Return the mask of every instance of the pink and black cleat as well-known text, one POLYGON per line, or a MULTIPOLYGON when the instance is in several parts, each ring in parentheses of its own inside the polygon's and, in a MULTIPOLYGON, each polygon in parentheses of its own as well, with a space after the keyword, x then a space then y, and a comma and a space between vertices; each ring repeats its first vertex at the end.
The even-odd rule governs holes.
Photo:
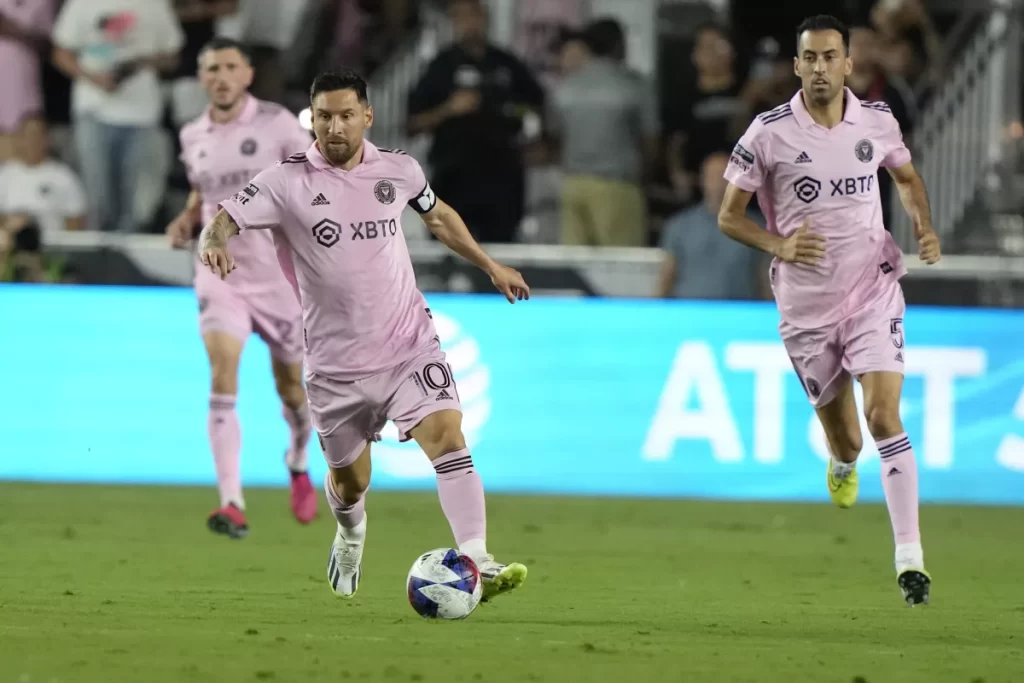
POLYGON ((241 539, 247 536, 249 530, 244 512, 234 504, 231 503, 216 510, 208 517, 207 526, 214 533, 226 535, 232 539, 241 539))
POLYGON ((316 518, 317 512, 317 495, 307 472, 293 472, 291 474, 291 481, 290 506, 297 521, 303 524, 308 524, 316 518))

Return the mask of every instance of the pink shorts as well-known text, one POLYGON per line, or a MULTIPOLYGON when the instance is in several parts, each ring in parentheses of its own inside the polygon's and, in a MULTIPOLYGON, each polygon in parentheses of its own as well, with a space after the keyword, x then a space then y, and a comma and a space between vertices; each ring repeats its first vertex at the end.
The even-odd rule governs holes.
POLYGON ((312 424, 318 433, 325 457, 332 468, 341 468, 352 464, 370 442, 379 441, 381 431, 389 418, 396 424, 401 442, 409 439, 411 430, 430 414, 444 410, 462 410, 451 369, 443 352, 436 348, 390 370, 362 379, 348 382, 335 380, 313 374, 307 378, 306 386, 312 424))
POLYGON ((905 349, 903 326, 905 303, 903 292, 898 280, 883 283, 875 296, 861 309, 832 326, 810 330, 796 328, 784 322, 779 327, 785 348, 811 402, 817 408, 828 404, 836 395, 838 389, 849 376, 859 377, 866 373, 879 371, 903 373, 905 349))
POLYGON ((199 303, 199 321, 202 334, 210 332, 223 332, 244 342, 255 331, 269 347, 272 357, 287 364, 300 364, 303 357, 302 312, 294 292, 288 285, 256 293, 249 293, 222 280, 205 270, 198 270, 195 281, 196 293, 199 303))

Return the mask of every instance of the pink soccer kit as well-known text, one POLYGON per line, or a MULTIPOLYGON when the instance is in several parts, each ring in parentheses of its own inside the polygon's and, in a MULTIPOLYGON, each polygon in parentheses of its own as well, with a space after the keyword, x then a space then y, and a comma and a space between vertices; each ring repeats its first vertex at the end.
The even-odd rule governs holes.
MULTIPOLYGON (((237 268, 223 281, 196 261, 195 287, 200 309, 201 332, 220 331, 244 341, 254 330, 268 344, 274 357, 288 363, 300 363, 302 358, 301 310, 294 294, 278 265, 272 238, 266 232, 252 232, 231 241, 229 248, 237 268)), ((202 195, 202 222, 207 224, 216 213, 220 202, 238 192, 263 169, 308 147, 312 136, 299 125, 295 116, 281 106, 248 96, 244 109, 236 120, 227 124, 215 124, 207 112, 183 128, 180 134, 183 159, 192 187, 202 195)))
MULTIPOLYGON (((901 252, 883 225, 877 177, 880 167, 897 168, 912 161, 896 120, 885 103, 860 101, 846 88, 844 119, 830 130, 814 122, 799 91, 788 103, 763 114, 754 121, 734 149, 725 176, 728 181, 743 190, 756 193, 770 232, 787 237, 808 221, 811 230, 826 237, 825 256, 815 267, 773 260, 770 278, 780 314, 780 335, 810 400, 817 408, 830 402, 846 378, 876 371, 903 372, 905 348, 903 325, 905 303, 899 279, 906 273, 901 252)), ((910 441, 905 435, 874 435, 882 463, 881 478, 896 544, 896 570, 924 569, 918 521, 918 484, 916 463, 910 441)))
MULTIPOLYGON (((41 62, 39 53, 27 45, 8 37, 0 36, 0 82, 0 134, 13 132, 26 115, 32 113, 42 113, 43 107, 41 62)), ((21 0, 0 0, 0 17, 40 36, 49 35, 52 26, 54 7, 53 0, 35 0, 28 2, 21 0)))
POLYGON ((267 228, 273 235, 282 267, 302 302, 307 389, 313 424, 321 438, 330 466, 340 468, 356 460, 369 441, 377 440, 387 418, 395 422, 403 441, 425 416, 442 409, 461 409, 450 369, 443 354, 425 299, 418 290, 399 217, 407 203, 422 213, 434 208, 435 198, 418 163, 407 154, 379 149, 365 141, 362 162, 348 172, 332 167, 315 146, 259 174, 242 192, 221 203, 246 237, 267 228))
POLYGON ((870 371, 903 372, 905 350, 902 324, 905 306, 899 280, 905 273, 901 252, 883 225, 877 177, 879 167, 900 167, 912 160, 896 121, 885 103, 861 102, 847 89, 844 120, 831 130, 814 123, 799 92, 788 103, 757 117, 733 150, 725 178, 743 191, 755 192, 770 232, 787 237, 807 221, 811 231, 826 237, 825 256, 815 267, 773 260, 770 278, 781 317, 780 330, 785 347, 812 403, 817 406, 830 402, 846 374, 857 376, 870 371))

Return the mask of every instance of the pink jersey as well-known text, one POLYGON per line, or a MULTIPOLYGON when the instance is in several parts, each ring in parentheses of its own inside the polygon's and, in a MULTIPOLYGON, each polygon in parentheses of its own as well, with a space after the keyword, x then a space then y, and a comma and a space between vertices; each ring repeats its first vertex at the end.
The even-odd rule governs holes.
POLYGON ((831 130, 814 123, 799 91, 788 103, 756 117, 732 152, 725 179, 744 191, 755 192, 770 232, 786 237, 808 220, 811 231, 826 237, 825 256, 816 268, 774 260, 773 265, 773 288, 782 319, 795 327, 811 329, 835 324, 861 307, 880 277, 895 272, 896 278, 906 274, 901 252, 883 225, 877 174, 880 167, 894 168, 910 163, 911 154, 903 143, 901 131, 888 106, 879 102, 861 102, 846 88, 844 120, 831 130))
MULTIPOLYGON (((202 223, 208 223, 217 212, 219 203, 240 191, 263 169, 309 147, 311 134, 303 129, 294 115, 279 105, 248 97, 240 117, 226 125, 212 122, 208 111, 181 129, 181 160, 186 166, 191 185, 202 197, 202 223)), ((243 287, 247 291, 258 291, 286 285, 278 265, 272 238, 268 233, 253 233, 231 241, 230 249, 237 266, 227 279, 230 284, 243 287)))
MULTIPOLYGON (((42 113, 43 106, 40 52, 17 40, 0 35, 0 63, 3 67, 0 71, 0 92, 4 93, 0 99, 0 133, 12 132, 27 113, 42 113)), ((48 36, 52 27, 54 8, 53 0, 0 0, 0 17, 41 37, 48 36)))
POLYGON ((244 234, 265 228, 273 234, 283 270, 295 288, 302 304, 306 366, 309 373, 343 381, 354 381, 391 369, 436 347, 436 333, 424 298, 417 287, 400 220, 407 203, 422 214, 431 210, 437 202, 418 162, 404 153, 380 149, 365 141, 361 163, 348 172, 332 167, 314 143, 305 154, 298 154, 260 173, 243 191, 220 203, 244 234))

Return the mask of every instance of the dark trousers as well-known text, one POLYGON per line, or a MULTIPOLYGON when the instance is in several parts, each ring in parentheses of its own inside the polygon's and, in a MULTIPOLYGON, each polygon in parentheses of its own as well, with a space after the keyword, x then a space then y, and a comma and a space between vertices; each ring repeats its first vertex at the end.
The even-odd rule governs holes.
POLYGON ((518 167, 495 172, 493 168, 479 169, 462 167, 455 169, 435 171, 431 184, 437 197, 451 206, 459 213, 476 239, 483 243, 514 243, 524 214, 525 194, 525 180, 523 167, 518 167))

